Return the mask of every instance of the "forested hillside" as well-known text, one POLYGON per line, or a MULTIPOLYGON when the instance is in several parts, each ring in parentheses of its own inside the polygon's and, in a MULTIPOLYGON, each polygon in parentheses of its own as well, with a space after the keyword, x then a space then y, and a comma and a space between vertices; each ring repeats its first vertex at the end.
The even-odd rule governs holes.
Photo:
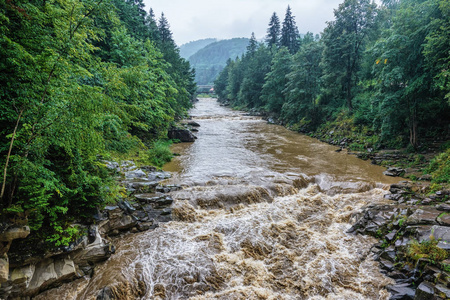
POLYGON ((79 222, 91 218, 98 208, 119 195, 119 191, 105 166, 104 159, 135 151, 146 151, 151 154, 154 141, 166 137, 168 128, 191 107, 191 99, 195 90, 194 75, 188 62, 180 57, 179 50, 174 43, 167 19, 162 15, 157 21, 152 11, 146 13, 142 0, 129 1, 119 0, 71 0, 61 1, 18 0, 0 2, 0 80, 1 84, 0 103, 0 125, 1 207, 2 221, 16 222, 21 225, 28 223, 35 234, 57 245, 66 244, 77 236, 77 229, 68 225, 73 221, 79 222))
POLYGON ((196 53, 189 57, 189 61, 196 72, 196 82, 200 85, 213 84, 218 74, 222 71, 226 64, 227 60, 235 58, 242 55, 246 50, 249 39, 245 38, 235 38, 228 40, 223 40, 210 44, 196 52, 196 53))
MULTIPOLYGON (((227 101, 237 107, 265 111, 281 123, 293 129, 314 134, 320 134, 333 138, 337 131, 333 128, 339 128, 350 141, 350 149, 357 150, 407 147, 409 151, 421 151, 427 148, 429 142, 448 139, 450 119, 450 83, 449 78, 450 56, 450 2, 446 0, 384 0, 381 7, 368 0, 345 0, 334 12, 336 20, 330 21, 320 37, 309 33, 301 38, 289 6, 283 21, 274 13, 270 20, 266 43, 258 44, 254 38, 250 42, 245 55, 229 62, 215 82, 215 89, 221 101, 227 101)), ((449 149, 440 159, 446 169, 440 171, 445 181, 449 179, 449 149)), ((443 145, 443 151, 449 147, 448 143, 443 145)))
POLYGON ((209 39, 205 39, 194 41, 184 44, 180 46, 180 56, 185 59, 188 60, 190 56, 191 56, 203 48, 217 41, 217 39, 213 38, 207 38, 209 39))

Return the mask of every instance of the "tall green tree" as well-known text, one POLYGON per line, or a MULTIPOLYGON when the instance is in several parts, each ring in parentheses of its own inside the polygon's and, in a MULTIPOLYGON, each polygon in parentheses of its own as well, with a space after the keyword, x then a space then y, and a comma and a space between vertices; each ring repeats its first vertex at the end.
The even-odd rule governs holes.
POLYGON ((274 12, 270 20, 267 31, 266 42, 270 50, 273 46, 278 47, 280 42, 280 37, 281 31, 280 22, 278 17, 276 13, 274 12))
POLYGON ((289 123, 294 124, 304 119, 306 124, 310 124, 310 130, 318 126, 320 121, 319 102, 322 72, 320 64, 322 58, 323 46, 322 42, 318 41, 313 41, 311 38, 312 34, 304 37, 301 48, 293 57, 292 71, 286 76, 287 80, 286 87, 284 91, 287 100, 282 109, 282 118, 289 123))
POLYGON ((250 108, 257 108, 262 106, 261 95, 262 88, 264 84, 266 75, 270 70, 271 54, 269 49, 264 44, 260 44, 256 52, 247 54, 242 60, 241 64, 243 68, 243 77, 238 96, 238 103, 243 104, 250 108))
POLYGON ((365 50, 365 46, 372 30, 374 30, 377 11, 376 4, 368 0, 345 0, 334 13, 335 17, 335 21, 329 22, 323 33, 324 51, 322 65, 325 74, 323 79, 325 88, 330 96, 337 102, 344 100, 348 109, 352 112, 353 108, 352 100, 355 94, 355 88, 358 82, 358 72, 360 69, 362 57, 365 50))
POLYGON ((372 50, 377 58, 374 64, 374 74, 380 83, 376 95, 376 102, 378 109, 378 116, 377 123, 381 131, 383 143, 389 144, 391 138, 407 129, 410 143, 415 149, 419 145, 420 127, 428 119, 438 121, 435 114, 430 116, 430 112, 436 113, 445 108, 442 104, 442 97, 437 97, 432 87, 432 73, 426 70, 426 62, 424 54, 424 48, 431 24, 439 10, 437 0, 421 1, 404 0, 400 5, 393 20, 393 25, 376 44, 372 50))
POLYGON ((282 47, 274 57, 271 63, 271 68, 269 73, 267 73, 261 94, 261 99, 267 110, 275 113, 280 114, 283 106, 286 101, 284 90, 288 81, 286 76, 291 72, 292 68, 292 56, 286 47, 282 47))
POLYGON ((290 6, 288 6, 282 26, 281 33, 280 46, 286 47, 292 54, 296 53, 298 50, 300 45, 299 42, 299 37, 300 37, 297 25, 296 26, 295 18, 292 13, 290 6))

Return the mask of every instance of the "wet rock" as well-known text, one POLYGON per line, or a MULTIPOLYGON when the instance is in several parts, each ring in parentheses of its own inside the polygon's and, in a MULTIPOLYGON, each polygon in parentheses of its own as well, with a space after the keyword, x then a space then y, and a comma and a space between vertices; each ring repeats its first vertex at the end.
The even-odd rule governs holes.
POLYGON ((134 170, 126 172, 125 171, 125 176, 127 179, 142 178, 147 176, 147 174, 143 171, 140 169, 136 169, 138 170, 134 170))
POLYGON ((450 289, 444 285, 442 284, 439 284, 435 285, 435 291, 437 295, 438 296, 444 299, 450 299, 450 289))
POLYGON ((36 268, 35 265, 30 264, 26 266, 18 268, 13 269, 11 273, 10 280, 15 284, 20 284, 24 283, 26 287, 27 286, 28 286, 32 278, 36 268))
POLYGON ((96 300, 110 300, 115 299, 113 292, 111 288, 107 286, 108 287, 103 288, 98 294, 96 298, 96 300))
POLYGON ((395 260, 396 254, 395 247, 393 246, 391 246, 387 248, 382 252, 381 257, 382 258, 391 262, 394 262, 395 260))
POLYGON ((385 171, 383 173, 384 175, 389 176, 396 177, 401 176, 401 174, 405 172, 405 170, 401 168, 394 167, 390 167, 385 171))
POLYGON ((436 209, 440 211, 449 212, 450 212, 450 204, 444 203, 442 204, 440 204, 436 206, 436 209))
POLYGON ((400 284, 389 286, 387 286, 387 290, 391 293, 391 297, 390 300, 401 300, 414 299, 415 294, 415 290, 412 288, 410 284, 406 283, 402 284, 400 284))
POLYGON ((200 124, 194 121, 189 121, 187 124, 190 126, 196 127, 200 127, 200 124))
POLYGON ((421 242, 425 240, 430 240, 431 236, 433 236, 435 240, 439 241, 437 245, 437 247, 447 250, 450 250, 450 227, 444 226, 434 226, 430 227, 426 230, 419 232, 419 235, 418 239, 420 243, 421 242))
POLYGON ((136 192, 145 193, 152 192, 159 185, 158 181, 135 181, 131 182, 127 182, 126 184, 126 188, 128 192, 132 192, 132 193, 136 192))
POLYGON ((168 135, 169 139, 176 139, 180 141, 181 142, 194 142, 196 138, 192 133, 191 131, 184 129, 171 129, 170 131, 169 129, 168 135))
POLYGON ((130 205, 127 201, 120 201, 118 204, 118 205, 122 210, 128 212, 126 213, 132 214, 136 209, 130 205))
POLYGON ((380 259, 380 264, 381 268, 389 272, 393 271, 394 270, 394 266, 392 262, 384 259, 380 259))
POLYGON ((5 230, 4 232, 0 233, 0 241, 8 242, 13 240, 16 239, 22 239, 27 237, 30 233, 30 228, 27 226, 23 226, 19 227, 11 227, 5 230))
POLYGON ((92 226, 92 230, 94 230, 95 234, 95 238, 93 242, 81 249, 71 254, 71 258, 74 260, 77 265, 82 266, 87 266, 91 264, 96 263, 108 259, 113 252, 111 245, 104 240, 101 236, 99 230, 97 226, 92 226))
POLYGON ((397 231, 395 230, 391 231, 393 232, 388 233, 385 237, 388 241, 392 241, 395 237, 397 233, 397 231))
POLYGON ((146 231, 152 228, 153 224, 153 222, 142 222, 137 225, 137 229, 140 231, 146 231))
POLYGON ((450 214, 446 213, 441 214, 437 219, 436 219, 439 224, 445 226, 450 226, 450 214))
POLYGON ((414 300, 431 300, 435 299, 434 295, 435 291, 435 287, 432 283, 424 281, 418 287, 415 294, 414 300))
POLYGON ((60 285, 66 281, 69 281, 82 276, 83 275, 78 269, 73 261, 69 259, 66 258, 62 259, 47 259, 43 261, 36 265, 36 268, 25 294, 34 295, 40 291, 44 290, 50 287, 60 285))
POLYGON ((429 207, 426 207, 422 209, 417 209, 412 215, 408 217, 407 222, 408 225, 433 225, 438 224, 436 219, 442 212, 437 210, 437 209, 429 207))

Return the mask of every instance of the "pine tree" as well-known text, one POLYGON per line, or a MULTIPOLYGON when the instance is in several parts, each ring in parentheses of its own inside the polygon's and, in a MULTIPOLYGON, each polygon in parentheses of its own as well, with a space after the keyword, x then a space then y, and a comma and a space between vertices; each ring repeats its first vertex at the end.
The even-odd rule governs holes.
POLYGON ((170 29, 170 26, 168 21, 164 14, 165 13, 162 13, 159 22, 158 27, 160 40, 162 44, 168 43, 173 44, 175 44, 173 40, 172 33, 170 29))
POLYGON ((276 13, 274 12, 271 18, 269 23, 269 27, 267 31, 266 42, 267 43, 269 48, 271 48, 274 46, 279 46, 280 40, 280 32, 281 34, 280 27, 280 22, 278 17, 276 13))
POLYGON ((145 22, 145 23, 149 30, 150 39, 153 41, 158 41, 159 39, 159 31, 158 26, 156 21, 154 12, 152 8, 150 8, 149 13, 146 17, 145 22))
POLYGON ((299 48, 299 32, 297 27, 296 24, 294 16, 292 14, 290 6, 288 6, 283 24, 281 32, 281 38, 280 45, 285 47, 289 49, 289 50, 292 54, 297 52, 299 48))
POLYGON ((247 54, 249 54, 251 55, 255 53, 257 49, 258 45, 258 43, 255 37, 254 33, 253 31, 249 42, 249 43, 247 47, 247 54))

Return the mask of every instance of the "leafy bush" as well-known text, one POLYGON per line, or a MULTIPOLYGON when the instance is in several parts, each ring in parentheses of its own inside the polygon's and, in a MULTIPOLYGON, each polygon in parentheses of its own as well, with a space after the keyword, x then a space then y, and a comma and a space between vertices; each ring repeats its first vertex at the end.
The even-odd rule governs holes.
POLYGON ((445 260, 448 256, 447 251, 441 248, 437 247, 438 242, 432 234, 429 240, 425 240, 419 243, 417 240, 412 241, 408 248, 407 252, 407 256, 416 261, 422 258, 427 258, 435 262, 441 261, 445 260))
POLYGON ((162 167, 165 163, 170 162, 173 157, 173 153, 170 151, 170 147, 172 143, 171 141, 156 140, 152 145, 150 151, 149 149, 149 154, 150 162, 154 165, 158 167, 162 167))
POLYGON ((449 183, 450 181, 450 148, 444 152, 435 157, 430 163, 429 167, 426 169, 426 173, 431 174, 432 176, 432 182, 437 184, 444 183, 449 183))

